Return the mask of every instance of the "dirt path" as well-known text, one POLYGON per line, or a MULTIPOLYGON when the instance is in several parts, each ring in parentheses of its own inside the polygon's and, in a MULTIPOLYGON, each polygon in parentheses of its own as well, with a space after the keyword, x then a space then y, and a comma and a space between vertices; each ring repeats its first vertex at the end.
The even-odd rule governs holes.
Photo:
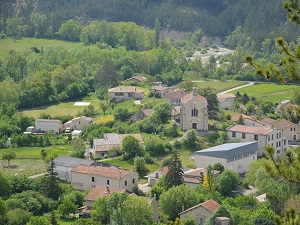
POLYGON ((249 86, 254 85, 254 82, 250 82, 247 84, 243 85, 233 88, 227 90, 219 93, 217 94, 223 94, 231 92, 235 90, 249 86))

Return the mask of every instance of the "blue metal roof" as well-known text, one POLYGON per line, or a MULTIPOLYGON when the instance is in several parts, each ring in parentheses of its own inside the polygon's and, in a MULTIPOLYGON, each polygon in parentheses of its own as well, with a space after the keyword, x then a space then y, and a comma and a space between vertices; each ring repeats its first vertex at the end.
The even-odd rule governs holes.
POLYGON ((201 150, 194 153, 196 155, 210 156, 211 157, 224 158, 226 159, 238 156, 239 155, 247 153, 254 152, 258 150, 258 144, 255 140, 255 142, 231 143, 227 143, 227 144, 220 145, 210 148, 201 150))

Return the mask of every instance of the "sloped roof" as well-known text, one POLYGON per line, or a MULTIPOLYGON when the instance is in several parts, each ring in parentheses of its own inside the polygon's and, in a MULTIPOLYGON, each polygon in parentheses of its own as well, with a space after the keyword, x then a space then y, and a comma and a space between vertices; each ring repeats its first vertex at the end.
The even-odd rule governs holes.
POLYGON ((77 166, 81 164, 86 165, 90 165, 95 162, 94 161, 85 159, 78 158, 67 156, 59 156, 53 160, 54 164, 58 166, 62 166, 75 168, 77 166))
POLYGON ((147 117, 148 117, 152 114, 153 110, 154 109, 145 109, 141 110, 143 114, 147 117))
POLYGON ((126 191, 126 189, 116 188, 108 186, 109 187, 101 186, 96 186, 85 196, 84 200, 87 201, 95 201, 100 198, 107 197, 111 197, 109 196, 113 193, 125 193, 126 191))
POLYGON ((218 95, 217 93, 217 98, 221 99, 236 98, 236 95, 232 93, 219 93, 218 95))
POLYGON ((131 172, 126 170, 115 168, 109 167, 95 166, 79 165, 73 169, 72 168, 72 172, 85 174, 89 174, 98 175, 103 177, 107 177, 116 179, 120 179, 129 173, 131 172))
POLYGON ((172 91, 165 94, 164 97, 165 98, 171 100, 180 100, 184 95, 185 97, 186 93, 184 90, 178 89, 173 91, 172 91))
POLYGON ((226 129, 227 131, 231 131, 244 133, 248 133, 260 135, 266 135, 272 132, 274 130, 271 128, 263 127, 247 126, 236 124, 231 126, 226 129))
POLYGON ((237 122, 239 119, 241 115, 243 119, 247 119, 253 121, 257 123, 259 123, 263 125, 268 125, 264 122, 256 119, 254 117, 243 114, 237 114, 239 115, 235 115, 231 117, 231 119, 233 122, 237 122))
POLYGON ((166 175, 169 169, 168 166, 164 166, 166 167, 163 167, 157 170, 157 172, 158 172, 163 175, 166 175))
POLYGON ((182 214, 197 208, 202 207, 211 212, 212 213, 217 210, 220 205, 220 204, 215 201, 211 199, 207 201, 192 207, 180 213, 181 214, 182 214))
MULTIPOLYGON (((181 102, 183 103, 187 102, 192 99, 193 99, 194 95, 192 94, 194 94, 192 91, 191 93, 187 94, 181 98, 181 102)), ((196 95, 198 99, 199 99, 205 103, 207 103, 207 102, 206 98, 198 94, 196 95)))
POLYGON ((212 157, 228 159, 240 155, 247 153, 254 152, 258 150, 258 144, 255 140, 254 142, 231 143, 224 144, 201 150, 194 153, 195 155, 199 155, 212 157))
POLYGON ((134 76, 125 80, 125 81, 138 80, 136 81, 142 82, 146 81, 146 78, 140 75, 136 75, 138 76, 134 76))
POLYGON ((269 124, 271 124, 275 122, 276 121, 270 118, 265 118, 261 120, 263 122, 269 124))
POLYGON ((287 128, 291 126, 300 126, 297 124, 295 124, 291 122, 284 119, 281 120, 277 122, 274 122, 273 124, 274 128, 283 130, 283 129, 287 128))
POLYGON ((163 91, 169 88, 165 86, 152 86, 150 89, 150 90, 163 91))
POLYGON ((121 143, 123 142, 124 138, 128 136, 132 136, 139 140, 142 145, 144 142, 141 134, 119 134, 118 136, 121 143))
POLYGON ((118 93, 134 93, 138 91, 142 91, 141 90, 137 90, 136 87, 132 86, 117 86, 119 87, 115 87, 108 90, 108 92, 113 93, 117 92, 118 93))
POLYGON ((36 119, 35 122, 54 122, 61 123, 61 120, 51 119, 36 119))

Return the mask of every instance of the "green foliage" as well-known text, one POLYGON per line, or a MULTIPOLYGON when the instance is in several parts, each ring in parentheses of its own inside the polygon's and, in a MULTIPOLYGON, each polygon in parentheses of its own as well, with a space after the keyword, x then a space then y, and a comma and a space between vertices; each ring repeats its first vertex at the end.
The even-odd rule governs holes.
POLYGON ((150 196, 154 198, 154 195, 156 199, 159 200, 161 195, 165 190, 166 192, 165 183, 165 176, 162 176, 162 177, 158 179, 152 187, 150 191, 150 196))
POLYGON ((75 205, 75 204, 72 200, 68 199, 64 199, 60 205, 58 207, 58 211, 61 215, 62 218, 69 218, 72 216, 69 214, 75 214, 77 210, 78 206, 79 205, 75 205))
POLYGON ((198 139, 197 136, 197 131, 193 129, 186 131, 186 136, 184 140, 184 144, 189 147, 193 147, 195 146, 198 139))
POLYGON ((216 170, 221 172, 222 173, 225 169, 225 168, 222 164, 218 162, 219 163, 215 163, 212 167, 213 170, 216 170))
POLYGON ((144 158, 145 157, 141 157, 137 156, 134 158, 134 162, 135 170, 139 175, 140 177, 144 177, 147 173, 149 171, 146 167, 146 162, 144 158))
POLYGON ((181 161, 179 155, 180 154, 176 151, 173 151, 172 154, 170 163, 168 166, 168 171, 166 175, 165 180, 166 189, 168 189, 174 186, 177 186, 182 184, 183 182, 183 174, 184 174, 181 161))
POLYGON ((186 225, 196 225, 196 221, 195 218, 191 217, 192 216, 188 216, 183 220, 183 224, 186 225))
POLYGON ((217 188, 220 192, 221 194, 225 196, 229 196, 231 193, 231 191, 235 190, 238 186, 239 182, 239 178, 237 174, 234 171, 230 170, 225 170, 217 179, 217 188))
POLYGON ((6 225, 7 223, 7 217, 6 215, 7 211, 7 207, 5 202, 0 196, 0 225, 6 225))
MULTIPOLYGON (((205 224, 208 225, 214 225, 214 220, 215 222, 216 217, 226 217, 231 218, 231 216, 229 212, 225 206, 221 205, 222 206, 219 206, 217 210, 214 212, 212 214, 206 222, 205 224)), ((235 223, 238 224, 240 223, 235 223)))
POLYGON ((159 201, 162 212, 166 214, 170 220, 174 220, 182 210, 182 208, 187 209, 197 204, 198 203, 196 195, 196 192, 191 188, 184 185, 178 185, 180 186, 175 186, 169 189, 165 192, 161 194, 160 199, 159 201))
POLYGON ((29 219, 31 220, 26 224, 29 225, 51 225, 51 224, 48 218, 46 217, 41 217, 33 216, 29 219))
POLYGON ((13 210, 9 210, 7 213, 8 222, 7 225, 23 225, 28 223, 32 215, 32 213, 19 208, 17 208, 13 210))
POLYGON ((128 119, 131 114, 127 108, 119 108, 114 111, 114 115, 115 119, 121 120, 122 121, 126 121, 128 119))
POLYGON ((14 151, 10 150, 9 150, 3 154, 2 157, 3 160, 7 160, 8 162, 8 167, 10 167, 10 162, 11 160, 16 158, 16 153, 14 151))
POLYGON ((109 198, 105 197, 104 198, 100 198, 93 203, 92 207, 93 209, 91 213, 91 218, 92 216, 93 221, 105 224, 107 224, 109 220, 110 212, 109 202, 109 198))
POLYGON ((122 144, 122 148, 125 154, 125 158, 128 159, 132 159, 136 157, 137 156, 142 156, 144 155, 144 151, 142 148, 138 139, 130 135, 124 138, 122 144))
POLYGON ((10 195, 12 191, 12 187, 13 188, 11 183, 10 180, 1 173, 0 174, 0 197, 3 199, 7 199, 10 195))
POLYGON ((150 139, 146 142, 145 146, 145 150, 152 156, 161 156, 165 155, 166 151, 166 149, 162 141, 159 139, 155 137, 150 137, 150 139))
POLYGON ((154 111, 153 114, 156 119, 159 123, 165 123, 170 119, 171 115, 171 104, 166 102, 158 104, 154 107, 154 111))

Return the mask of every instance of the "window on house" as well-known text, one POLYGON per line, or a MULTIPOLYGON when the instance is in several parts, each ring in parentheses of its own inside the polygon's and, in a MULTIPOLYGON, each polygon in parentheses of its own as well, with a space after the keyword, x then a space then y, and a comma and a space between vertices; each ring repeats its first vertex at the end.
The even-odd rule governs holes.
POLYGON ((258 140, 258 135, 254 135, 254 140, 258 140))
POLYGON ((125 186, 127 186, 127 181, 125 181, 125 186))
POLYGON ((280 154, 280 150, 277 150, 277 154, 280 154))
POLYGON ((193 117, 197 117, 198 115, 198 109, 194 108, 193 108, 191 112, 191 116, 193 117))
POLYGON ((279 147, 281 147, 281 141, 277 142, 279 143, 279 147))
POLYGON ((156 178, 159 178, 159 173, 156 173, 156 178))
POLYGON ((281 131, 279 134, 279 138, 281 138, 281 131))
POLYGON ((292 126, 291 128, 290 128, 292 132, 293 130, 292 126))
POLYGON ((268 135, 268 141, 270 141, 270 135, 268 135))
POLYGON ((273 133, 272 135, 272 141, 273 139, 273 133))
POLYGON ((128 93, 128 97, 134 97, 134 93, 128 93))
POLYGON ((94 176, 93 178, 92 176, 92 182, 96 181, 95 180, 94 176))
POLYGON ((107 185, 111 184, 110 183, 109 179, 108 181, 107 179, 107 185))
POLYGON ((284 144, 285 146, 286 144, 286 139, 283 140, 284 144))
POLYGON ((278 142, 276 142, 276 147, 278 147, 278 142))
POLYGON ((295 128, 294 126, 294 130, 295 132, 295 128))
POLYGON ((236 132, 232 132, 232 137, 236 137, 236 132))
POLYGON ((133 177, 132 181, 133 185, 135 183, 135 179, 133 177))
POLYGON ((242 139, 246 139, 246 134, 244 133, 242 133, 242 139))
POLYGON ((277 132, 276 137, 278 140, 278 134, 277 132))

